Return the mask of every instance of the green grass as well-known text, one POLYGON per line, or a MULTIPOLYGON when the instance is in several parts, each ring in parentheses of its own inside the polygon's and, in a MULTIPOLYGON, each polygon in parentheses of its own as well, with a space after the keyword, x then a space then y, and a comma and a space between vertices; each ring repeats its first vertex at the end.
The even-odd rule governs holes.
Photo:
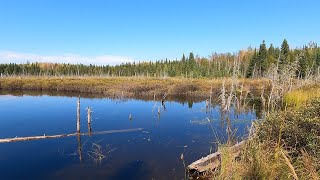
POLYGON ((298 108, 305 104, 311 99, 318 98, 320 97, 320 85, 314 85, 312 86, 304 87, 304 88, 296 90, 289 92, 284 96, 284 100, 287 106, 294 107, 298 108))

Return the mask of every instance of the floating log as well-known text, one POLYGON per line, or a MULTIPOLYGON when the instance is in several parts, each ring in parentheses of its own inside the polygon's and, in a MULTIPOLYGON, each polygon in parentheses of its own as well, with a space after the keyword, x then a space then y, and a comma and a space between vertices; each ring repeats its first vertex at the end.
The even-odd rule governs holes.
MULTIPOLYGON (((188 166, 188 171, 190 175, 199 174, 197 175, 202 174, 211 170, 214 170, 220 166, 221 160, 221 152, 217 151, 218 152, 213 153, 194 162, 188 166)), ((244 140, 240 142, 231 147, 230 147, 234 157, 238 157, 240 153, 240 151, 243 147, 245 144, 246 140, 244 140)))
POLYGON ((74 133, 68 134, 50 135, 46 135, 38 136, 22 137, 8 138, 0 139, 0 143, 16 142, 20 141, 37 140, 51 138, 60 138, 72 136, 82 135, 101 134, 109 134, 118 133, 133 132, 140 131, 143 129, 141 128, 134 128, 130 129, 112 130, 104 131, 100 131, 89 133, 91 132, 83 133, 74 133))

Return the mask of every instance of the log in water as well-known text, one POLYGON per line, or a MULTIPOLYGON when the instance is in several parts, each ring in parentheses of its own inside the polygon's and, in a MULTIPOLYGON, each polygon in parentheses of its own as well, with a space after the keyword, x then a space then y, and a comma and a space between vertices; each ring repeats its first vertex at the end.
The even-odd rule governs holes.
MULTIPOLYGON (((216 169, 216 168, 220 166, 221 160, 221 152, 218 151, 218 152, 213 153, 194 162, 188 166, 188 169, 189 173, 193 174, 196 173, 200 174, 207 171, 216 169)), ((246 141, 244 140, 240 142, 231 147, 230 147, 234 157, 240 156, 239 155, 240 151, 245 144, 246 141)))
POLYGON ((113 130, 103 131, 102 131, 82 133, 61 134, 57 135, 45 135, 45 134, 41 136, 36 136, 22 137, 8 138, 0 139, 0 143, 4 143, 21 141, 36 140, 44 139, 49 138, 59 138, 73 136, 79 135, 83 135, 106 134, 120 133, 131 132, 141 131, 143 129, 141 128, 134 128, 130 129, 113 130))

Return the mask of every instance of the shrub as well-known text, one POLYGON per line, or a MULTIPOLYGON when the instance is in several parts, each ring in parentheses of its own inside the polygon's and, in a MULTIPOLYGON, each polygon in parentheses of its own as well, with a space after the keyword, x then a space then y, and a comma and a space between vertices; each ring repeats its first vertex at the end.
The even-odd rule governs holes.
POLYGON ((266 118, 266 120, 261 124, 259 134, 262 140, 270 140, 275 142, 279 140, 279 135, 285 145, 292 148, 295 148, 300 151, 303 148, 309 153, 313 155, 319 154, 320 150, 320 98, 317 98, 308 103, 302 108, 299 110, 288 109, 288 110, 281 112, 275 113, 266 118))

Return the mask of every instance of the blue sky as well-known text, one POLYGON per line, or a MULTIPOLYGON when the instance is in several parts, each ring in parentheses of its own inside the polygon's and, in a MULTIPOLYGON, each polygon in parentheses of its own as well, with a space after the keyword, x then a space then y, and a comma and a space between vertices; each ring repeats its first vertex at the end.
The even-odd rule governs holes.
POLYGON ((167 58, 171 59, 180 58, 183 53, 193 52, 202 56, 207 56, 214 52, 234 52, 252 46, 258 46, 262 40, 279 46, 284 38, 288 40, 290 45, 294 47, 304 45, 311 41, 320 42, 320 1, 314 0, 303 0, 299 1, 289 0, 243 0, 225 1, 204 0, 115 0, 0 0, 0 62, 14 61, 19 62, 28 60, 89 63, 106 64, 115 64, 123 61, 142 60, 154 60, 167 58))

